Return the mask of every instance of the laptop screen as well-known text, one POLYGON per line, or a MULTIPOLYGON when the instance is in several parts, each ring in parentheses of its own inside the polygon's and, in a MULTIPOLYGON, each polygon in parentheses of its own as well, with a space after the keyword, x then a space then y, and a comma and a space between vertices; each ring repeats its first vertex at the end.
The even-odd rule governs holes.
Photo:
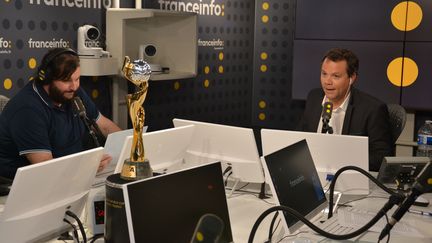
POLYGON ((131 183, 125 184, 124 194, 129 233, 131 242, 191 242, 195 230, 201 217, 207 214, 213 214, 222 219, 224 227, 219 242, 232 242, 232 236, 224 185, 221 169, 221 164, 218 162, 158 176, 131 183))
MULTIPOLYGON (((270 186, 277 204, 289 207, 295 210, 307 218, 310 219, 317 215, 320 211, 326 207, 326 198, 323 190, 307 144, 306 140, 302 140, 282 149, 272 153, 264 157, 264 166, 271 178, 270 186)), ((302 222, 292 217, 285 212, 283 219, 289 232, 292 233, 302 225, 302 222)))

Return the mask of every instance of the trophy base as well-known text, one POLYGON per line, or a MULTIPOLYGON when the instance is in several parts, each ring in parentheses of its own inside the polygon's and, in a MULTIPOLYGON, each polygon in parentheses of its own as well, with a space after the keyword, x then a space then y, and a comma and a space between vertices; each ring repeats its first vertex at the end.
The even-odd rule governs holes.
POLYGON ((148 159, 146 159, 142 162, 133 162, 129 160, 131 159, 126 159, 124 162, 121 173, 120 178, 126 180, 132 181, 134 180, 138 180, 150 177, 153 175, 153 172, 148 159))

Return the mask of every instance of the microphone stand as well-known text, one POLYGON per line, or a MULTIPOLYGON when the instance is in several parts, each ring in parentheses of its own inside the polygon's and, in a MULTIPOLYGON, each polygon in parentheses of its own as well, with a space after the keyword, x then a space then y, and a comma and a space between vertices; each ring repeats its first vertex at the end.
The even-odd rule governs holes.
POLYGON ((326 133, 333 134, 333 129, 329 124, 329 120, 325 118, 322 119, 323 124, 322 128, 321 133, 326 133))
MULTIPOLYGON (((92 121, 85 115, 80 115, 81 118, 85 124, 91 136, 96 147, 100 147, 100 144, 96 135, 96 134, 92 128, 92 121)), ((99 130, 98 128, 97 130, 99 130)))

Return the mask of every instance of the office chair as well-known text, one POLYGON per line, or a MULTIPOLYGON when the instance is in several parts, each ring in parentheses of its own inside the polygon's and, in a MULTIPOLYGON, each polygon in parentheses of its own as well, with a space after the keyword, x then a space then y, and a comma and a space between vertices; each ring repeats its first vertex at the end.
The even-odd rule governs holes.
POLYGON ((397 104, 387 104, 387 106, 389 114, 391 131, 393 140, 392 139, 392 144, 395 144, 400 135, 404 128, 406 122, 407 116, 406 111, 401 105, 397 104))
POLYGON ((1 95, 0 96, 0 114, 4 108, 6 104, 9 100, 9 98, 5 96, 1 95))

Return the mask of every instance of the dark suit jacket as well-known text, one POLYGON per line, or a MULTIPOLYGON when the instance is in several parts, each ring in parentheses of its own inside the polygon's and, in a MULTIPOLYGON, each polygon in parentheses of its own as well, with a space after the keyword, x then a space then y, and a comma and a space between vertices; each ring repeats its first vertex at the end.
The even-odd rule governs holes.
MULTIPOLYGON (((394 154, 390 129, 389 116, 386 104, 371 96, 352 87, 351 95, 347 109, 342 130, 342 134, 351 135, 368 136, 369 140, 369 171, 378 171, 384 156, 391 156, 394 154)), ((322 106, 322 102, 324 95, 323 89, 315 89, 310 92, 308 96, 304 113, 297 130, 309 132, 316 132, 321 118, 322 106)))

